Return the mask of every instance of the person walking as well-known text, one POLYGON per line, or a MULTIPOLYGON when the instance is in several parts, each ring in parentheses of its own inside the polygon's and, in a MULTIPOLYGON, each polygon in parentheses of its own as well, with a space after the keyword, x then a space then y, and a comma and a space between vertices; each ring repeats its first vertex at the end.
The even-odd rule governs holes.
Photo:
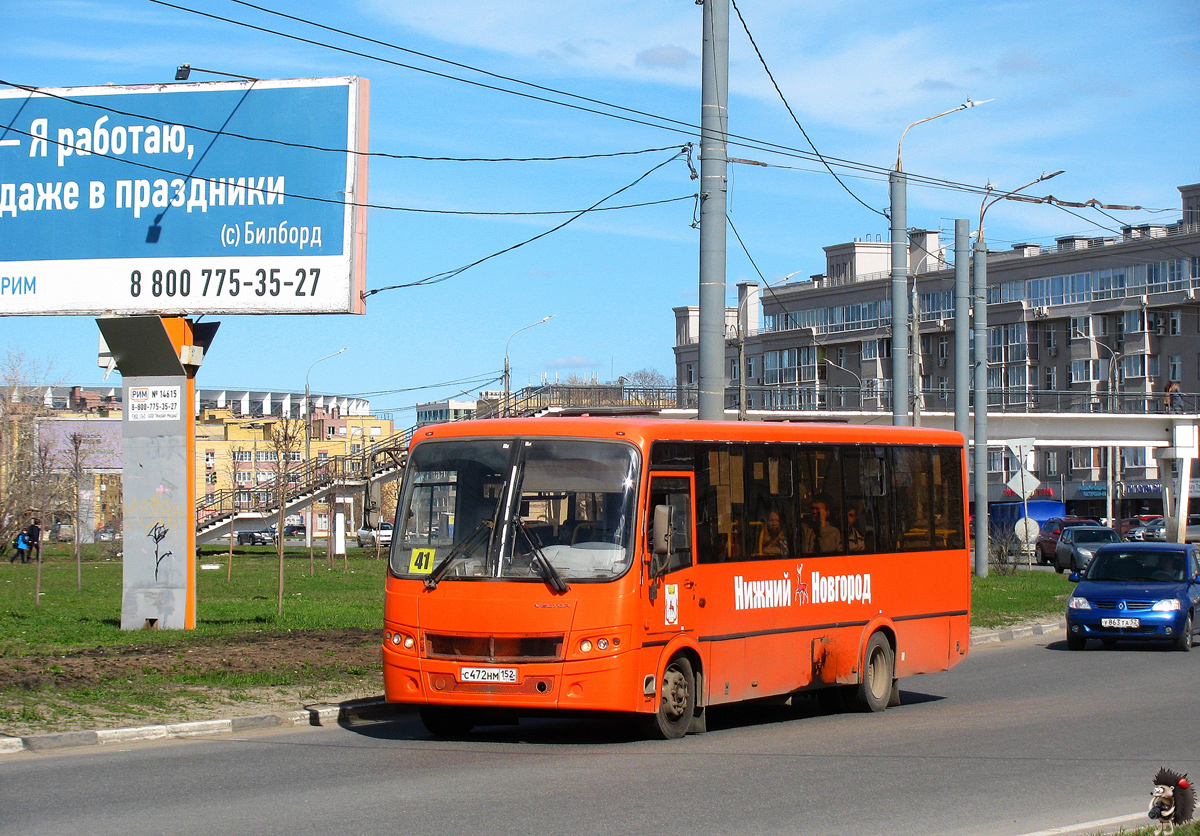
POLYGON ((14 563, 19 562, 23 563, 27 562, 27 540, 25 531, 21 530, 17 535, 13 542, 14 549, 15 549, 13 557, 10 559, 10 563, 14 563))
POLYGON ((28 563, 32 554, 36 553, 38 561, 40 563, 40 541, 41 535, 40 522, 40 518, 33 518, 31 524, 25 529, 26 545, 25 557, 24 562, 28 563))

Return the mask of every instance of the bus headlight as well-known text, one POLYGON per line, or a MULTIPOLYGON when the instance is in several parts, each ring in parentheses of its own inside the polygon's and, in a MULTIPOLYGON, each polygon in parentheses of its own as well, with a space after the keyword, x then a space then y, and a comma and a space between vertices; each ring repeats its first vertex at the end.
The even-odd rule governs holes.
POLYGON ((580 644, 580 648, 581 652, 586 653, 590 652, 592 649, 592 642, 587 639, 583 639, 580 644))

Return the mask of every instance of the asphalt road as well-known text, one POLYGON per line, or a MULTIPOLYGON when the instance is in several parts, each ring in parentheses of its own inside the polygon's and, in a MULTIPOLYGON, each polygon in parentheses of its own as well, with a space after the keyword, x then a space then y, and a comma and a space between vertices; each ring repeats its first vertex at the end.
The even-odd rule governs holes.
POLYGON ((1022 834, 1145 811, 1154 771, 1163 764, 1200 777, 1200 724, 1196 717, 1200 648, 1188 654, 1130 647, 1067 653, 1061 633, 978 648, 954 671, 902 681, 904 705, 876 715, 824 715, 807 702, 798 710, 757 706, 712 714, 709 733, 671 742, 636 741, 620 722, 534 719, 515 727, 489 727, 465 742, 431 742, 415 717, 349 728, 262 732, 246 737, 92 747, 60 753, 24 753, 0 759, 0 834, 111 834, 353 836, 476 834, 883 834, 905 836, 1022 834))

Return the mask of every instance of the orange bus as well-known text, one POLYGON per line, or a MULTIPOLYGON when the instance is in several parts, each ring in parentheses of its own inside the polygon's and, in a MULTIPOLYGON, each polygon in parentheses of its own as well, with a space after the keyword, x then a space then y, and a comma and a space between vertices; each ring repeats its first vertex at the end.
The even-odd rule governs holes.
POLYGON ((959 433, 919 428, 807 424, 714 422, 577 417, 470 421, 420 428, 413 439, 399 501, 386 582, 383 664, 386 698, 420 706, 421 719, 434 736, 457 736, 496 718, 563 712, 625 712, 636 716, 648 735, 670 739, 704 730, 708 706, 815 691, 824 704, 878 711, 899 701, 898 677, 949 669, 968 654, 971 562, 967 549, 964 440, 959 433))

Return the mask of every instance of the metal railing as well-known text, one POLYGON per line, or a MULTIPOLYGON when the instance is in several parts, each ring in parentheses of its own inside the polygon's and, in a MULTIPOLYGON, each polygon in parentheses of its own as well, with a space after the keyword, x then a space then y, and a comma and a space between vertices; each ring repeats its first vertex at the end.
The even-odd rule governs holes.
POLYGON ((243 514, 256 517, 266 517, 278 513, 280 506, 289 507, 313 498, 333 488, 358 485, 393 474, 402 468, 409 443, 415 428, 409 428, 365 447, 360 451, 339 456, 310 460, 293 469, 289 467, 268 480, 250 485, 235 485, 197 498, 196 517, 197 531, 201 533, 220 527, 243 514))

